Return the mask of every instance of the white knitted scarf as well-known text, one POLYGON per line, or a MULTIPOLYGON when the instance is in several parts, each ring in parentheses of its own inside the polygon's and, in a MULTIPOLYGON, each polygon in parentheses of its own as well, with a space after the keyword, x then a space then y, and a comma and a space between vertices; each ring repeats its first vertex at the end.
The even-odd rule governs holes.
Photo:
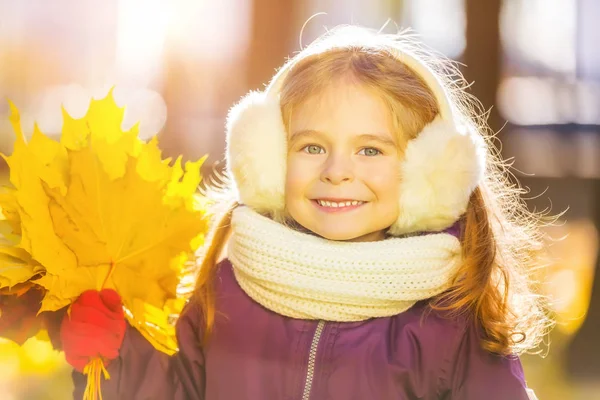
POLYGON ((250 297, 263 306, 279 314, 299 319, 318 319, 332 321, 360 321, 375 317, 383 317, 395 315, 407 310, 417 301, 430 298, 448 289, 454 278, 460 263, 460 242, 452 234, 440 233, 403 238, 392 238, 375 242, 340 242, 328 240, 292 229, 259 214, 247 207, 238 207, 232 214, 232 235, 228 248, 228 256, 234 268, 234 273, 239 284, 250 297))

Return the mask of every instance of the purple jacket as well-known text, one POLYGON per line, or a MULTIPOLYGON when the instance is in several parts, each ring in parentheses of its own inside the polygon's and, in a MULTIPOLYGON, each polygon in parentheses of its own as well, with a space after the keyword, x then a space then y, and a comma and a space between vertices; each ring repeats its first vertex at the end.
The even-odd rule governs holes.
MULTIPOLYGON (((193 399, 216 400, 364 400, 411 399, 482 400, 528 400, 520 359, 495 356, 481 349, 477 332, 474 326, 461 319, 447 319, 428 309, 424 302, 418 303, 409 310, 396 316, 349 323, 310 321, 284 317, 264 308, 246 295, 237 283, 228 259, 220 264, 217 289, 217 313, 214 332, 209 346, 201 349, 200 308, 192 301, 188 304, 177 325, 180 352, 171 358, 157 351, 135 330, 129 327, 118 359, 114 360, 108 368, 111 379, 102 383, 103 398, 107 400, 193 399)), ((81 400, 86 380, 82 375, 75 373, 75 398, 81 400)))

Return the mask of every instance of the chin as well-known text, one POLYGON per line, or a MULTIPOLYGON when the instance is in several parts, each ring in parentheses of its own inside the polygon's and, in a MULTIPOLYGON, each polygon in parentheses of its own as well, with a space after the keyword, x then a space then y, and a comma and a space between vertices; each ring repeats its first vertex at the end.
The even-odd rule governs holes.
MULTIPOLYGON (((341 226, 336 226, 336 229, 318 229, 320 228, 311 229, 312 232, 326 239, 336 241, 369 241, 368 237, 373 237, 372 241, 373 240, 378 240, 374 238, 379 235, 380 232, 376 232, 360 231, 345 229, 341 229, 341 226)), ((380 234, 383 236, 383 233, 380 234)))
POLYGON ((355 235, 349 234, 346 232, 318 232, 317 230, 316 234, 326 239, 336 241, 350 241, 356 238, 361 235, 355 235))

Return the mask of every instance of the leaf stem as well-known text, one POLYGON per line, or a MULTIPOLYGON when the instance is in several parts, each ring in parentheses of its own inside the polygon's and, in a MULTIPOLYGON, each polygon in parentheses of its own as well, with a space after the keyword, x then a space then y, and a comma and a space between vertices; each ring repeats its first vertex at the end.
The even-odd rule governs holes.
POLYGON ((107 276, 106 276, 102 285, 99 290, 101 290, 105 287, 108 280, 112 274, 114 270, 115 266, 115 264, 114 260, 111 260, 110 265, 110 267, 107 276))

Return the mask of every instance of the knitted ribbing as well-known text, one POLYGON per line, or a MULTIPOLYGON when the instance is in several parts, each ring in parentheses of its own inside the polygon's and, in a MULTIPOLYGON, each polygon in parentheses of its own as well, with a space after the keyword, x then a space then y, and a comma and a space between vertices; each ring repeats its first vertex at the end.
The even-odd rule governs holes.
POLYGON ((392 238, 375 242, 341 242, 328 240, 292 229, 259 214, 247 207, 238 207, 232 214, 232 235, 228 248, 228 256, 234 268, 234 273, 241 288, 253 299, 264 307, 285 316, 304 319, 319 319, 331 321, 359 321, 375 317, 383 317, 395 315, 408 309, 417 301, 431 298, 449 288, 460 264, 460 244, 457 238, 447 233, 439 233, 403 238, 392 238))

